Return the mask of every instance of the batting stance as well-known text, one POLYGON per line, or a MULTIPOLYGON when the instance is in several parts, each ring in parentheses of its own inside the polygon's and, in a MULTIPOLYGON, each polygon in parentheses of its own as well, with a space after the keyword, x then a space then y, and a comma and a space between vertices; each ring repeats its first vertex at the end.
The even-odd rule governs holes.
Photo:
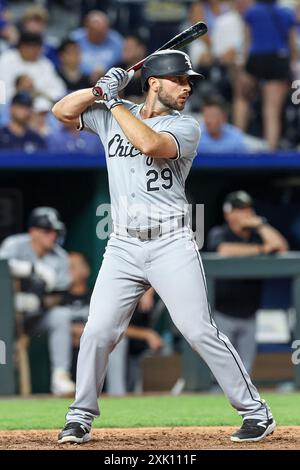
POLYGON ((92 420, 99 415, 97 398, 102 389, 109 355, 124 333, 139 299, 151 285, 166 305, 174 323, 189 343, 207 363, 232 405, 243 418, 243 426, 230 438, 235 441, 258 441, 272 433, 276 425, 270 410, 252 383, 239 356, 226 336, 219 331, 211 316, 206 289, 205 277, 200 257, 188 222, 182 226, 184 210, 187 204, 185 193, 185 181, 195 156, 200 135, 199 124, 190 116, 180 114, 193 88, 193 81, 202 77, 193 70, 188 54, 179 51, 165 50, 151 55, 142 66, 142 87, 147 93, 145 102, 139 105, 119 99, 118 92, 126 86, 133 74, 120 69, 112 69, 98 81, 105 101, 99 104, 91 89, 80 90, 63 98, 53 108, 53 113, 61 121, 98 134, 105 148, 112 208, 113 230, 107 245, 102 265, 92 294, 89 317, 81 341, 77 370, 76 397, 66 417, 66 425, 58 437, 59 442, 85 442, 91 439, 92 420))

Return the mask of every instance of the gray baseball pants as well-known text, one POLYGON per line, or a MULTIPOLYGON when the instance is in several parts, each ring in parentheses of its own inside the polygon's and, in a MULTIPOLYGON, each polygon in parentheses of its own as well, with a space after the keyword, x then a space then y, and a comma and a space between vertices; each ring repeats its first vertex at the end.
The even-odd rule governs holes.
POLYGON ((100 415, 97 398, 102 390, 106 372, 109 354, 121 338, 128 325, 138 301, 150 284, 153 287, 165 304, 175 325, 196 352, 205 360, 231 404, 243 418, 264 419, 269 418, 273 415, 253 384, 239 356, 227 337, 218 330, 211 316, 207 295, 204 272, 199 253, 190 230, 186 228, 171 235, 166 234, 158 238, 142 241, 134 237, 117 236, 113 233, 108 242, 102 265, 92 294, 89 317, 81 341, 77 367, 76 397, 67 414, 67 422, 80 422, 89 428, 94 418, 100 415))

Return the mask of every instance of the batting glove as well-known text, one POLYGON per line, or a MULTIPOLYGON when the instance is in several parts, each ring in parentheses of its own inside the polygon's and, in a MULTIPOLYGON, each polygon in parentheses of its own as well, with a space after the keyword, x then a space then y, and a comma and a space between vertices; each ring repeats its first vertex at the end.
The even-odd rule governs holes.
POLYGON ((112 68, 108 70, 108 71, 105 75, 105 77, 108 77, 116 80, 118 84, 118 91, 119 91, 125 88, 132 78, 134 74, 134 71, 132 70, 128 72, 124 70, 121 68, 112 68))
POLYGON ((93 94, 98 97, 99 97, 99 101, 103 101, 109 110, 118 105, 122 104, 122 100, 118 97, 118 92, 124 88, 125 88, 133 76, 134 71, 127 72, 120 68, 113 68, 108 71, 106 75, 100 79, 98 81, 93 89, 93 94))
POLYGON ((98 81, 93 89, 93 94, 100 98, 95 102, 104 102, 108 109, 110 110, 114 107, 122 104, 122 100, 118 97, 118 85, 116 80, 109 77, 104 76, 98 81))

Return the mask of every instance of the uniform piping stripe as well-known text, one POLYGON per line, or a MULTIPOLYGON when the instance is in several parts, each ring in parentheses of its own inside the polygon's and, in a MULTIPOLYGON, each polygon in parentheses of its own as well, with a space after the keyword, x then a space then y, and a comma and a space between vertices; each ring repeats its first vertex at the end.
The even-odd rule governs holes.
POLYGON ((174 161, 174 165, 172 166, 172 170, 179 183, 183 186, 184 186, 184 183, 182 179, 182 176, 179 170, 178 165, 176 165, 177 161, 174 161))
POLYGON ((82 131, 84 128, 83 113, 81 113, 79 117, 79 125, 77 129, 80 131, 82 131))
POLYGON ((182 185, 185 186, 185 183, 183 178, 182 175, 180 168, 180 167, 177 160, 175 160, 174 165, 176 169, 178 172, 180 180, 182 185))
POLYGON ((164 133, 166 133, 172 136, 176 144, 177 150, 177 156, 173 158, 169 159, 174 161, 177 160, 181 157, 180 145, 175 135, 169 131, 164 130, 159 132, 164 133))
MULTIPOLYGON (((259 400, 255 399, 254 398, 250 389, 247 381, 234 354, 224 340, 221 339, 219 335, 220 332, 218 328, 213 324, 211 310, 210 305, 208 299, 208 294, 207 287, 203 270, 198 250, 197 250, 195 246, 195 249, 200 268, 202 278, 204 283, 206 296, 206 301, 207 303, 210 320, 211 325, 217 330, 217 336, 219 340, 223 343, 230 353, 239 369, 247 388, 249 393, 252 400, 259 403, 263 406, 265 406, 265 405, 266 404, 259 400)), ((268 416, 268 411, 266 406, 266 410, 267 418, 268 416)))

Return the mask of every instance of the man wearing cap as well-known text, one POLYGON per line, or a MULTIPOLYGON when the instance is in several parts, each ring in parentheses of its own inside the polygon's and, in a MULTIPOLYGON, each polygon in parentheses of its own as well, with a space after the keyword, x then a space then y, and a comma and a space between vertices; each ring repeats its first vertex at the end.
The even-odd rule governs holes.
POLYGON ((15 95, 12 100, 10 110, 10 119, 7 125, 0 129, 0 149, 2 150, 6 149, 13 150, 21 150, 27 153, 31 153, 45 148, 46 146, 45 140, 36 132, 29 127, 32 114, 32 107, 33 103, 31 95, 24 91, 25 92, 20 92, 15 95))
POLYGON ((71 356, 72 349, 71 342, 71 321, 70 308, 63 306, 65 294, 70 284, 69 263, 68 256, 64 249, 58 244, 58 238, 64 235, 65 227, 57 211, 50 207, 38 207, 30 214, 27 234, 19 234, 7 237, 0 246, 0 259, 7 259, 12 276, 17 280, 19 287, 15 297, 15 310, 24 314, 24 327, 26 332, 30 337, 48 331, 50 361, 51 365, 51 391, 56 395, 61 396, 73 394, 75 387, 70 378, 71 356))
MULTIPOLYGON (((278 252, 284 252, 288 250, 288 243, 280 233, 268 223, 266 219, 257 215, 253 207, 253 201, 250 195, 244 191, 235 191, 226 196, 223 206, 225 224, 212 228, 208 235, 208 249, 224 256, 253 256, 278 252)), ((261 287, 261 280, 218 280, 216 286, 216 310, 214 314, 214 318, 218 326, 228 337, 239 353, 248 373, 251 373, 256 350, 255 335, 255 314, 260 305, 261 287)))
POLYGON ((50 60, 43 56, 43 39, 42 34, 30 32, 22 32, 19 38, 18 44, 16 49, 9 49, 2 54, 0 58, 0 80, 4 81, 6 92, 6 99, 10 100, 14 92, 15 81, 17 77, 23 74, 29 75, 33 80, 35 89, 40 93, 52 100, 56 100, 65 94, 66 90, 64 83, 57 74, 53 65, 50 60))
POLYGON ((41 137, 45 139, 48 149, 49 142, 55 134, 59 129, 60 127, 53 117, 51 111, 52 103, 48 99, 42 96, 37 96, 33 102, 33 111, 30 123, 31 129, 35 130, 41 137))

